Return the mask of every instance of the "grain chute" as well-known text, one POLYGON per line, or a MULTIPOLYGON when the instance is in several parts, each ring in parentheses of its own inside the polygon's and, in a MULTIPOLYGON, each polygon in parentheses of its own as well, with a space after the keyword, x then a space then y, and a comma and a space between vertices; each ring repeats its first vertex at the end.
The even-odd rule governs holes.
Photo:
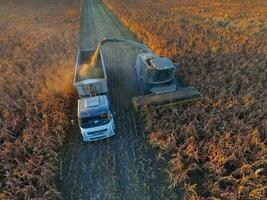
MULTIPOLYGON (((191 87, 186 86, 181 82, 176 79, 176 72, 180 65, 174 63, 170 60, 168 58, 160 57, 153 53, 149 48, 144 45, 130 40, 124 39, 111 38, 107 38, 102 40, 99 44, 97 48, 98 50, 104 44, 108 42, 124 42, 136 47, 142 49, 144 52, 137 55, 135 66, 136 75, 141 95, 136 97, 132 99, 134 107, 137 109, 145 105, 160 105, 178 103, 190 101, 195 98, 200 96, 200 92, 194 87, 190 86, 191 87)), ((101 52, 96 50, 96 54, 101 52)))

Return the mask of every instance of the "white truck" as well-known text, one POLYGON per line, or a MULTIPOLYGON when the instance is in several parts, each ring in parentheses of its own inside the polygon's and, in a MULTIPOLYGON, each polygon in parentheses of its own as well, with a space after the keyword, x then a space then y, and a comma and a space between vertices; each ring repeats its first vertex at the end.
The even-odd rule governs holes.
POLYGON ((78 101, 78 119, 81 132, 83 137, 83 141, 93 141, 102 139, 110 137, 115 135, 115 128, 113 116, 110 107, 108 97, 108 92, 106 71, 101 50, 95 66, 94 67, 92 72, 90 67, 85 70, 90 70, 85 74, 80 74, 82 68, 88 66, 88 62, 90 62, 92 56, 94 55, 95 49, 84 49, 78 51, 76 62, 75 72, 74 79, 74 86, 78 93, 80 98, 78 101))

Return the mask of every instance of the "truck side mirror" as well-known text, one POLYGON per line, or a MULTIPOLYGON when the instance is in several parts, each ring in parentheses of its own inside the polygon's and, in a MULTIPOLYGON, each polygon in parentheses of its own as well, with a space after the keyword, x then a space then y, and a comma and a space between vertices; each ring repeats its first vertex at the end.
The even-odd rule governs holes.
POLYGON ((180 64, 178 63, 174 63, 174 65, 176 68, 176 70, 180 68, 180 64))

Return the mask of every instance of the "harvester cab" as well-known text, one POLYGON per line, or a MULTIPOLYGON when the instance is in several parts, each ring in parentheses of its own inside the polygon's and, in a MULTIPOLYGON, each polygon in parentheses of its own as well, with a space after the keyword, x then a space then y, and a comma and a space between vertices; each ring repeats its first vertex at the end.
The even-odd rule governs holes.
POLYGON ((140 85, 140 88, 143 89, 143 94, 146 93, 151 92, 149 93, 159 94, 168 92, 172 92, 176 91, 176 83, 175 74, 178 67, 178 65, 173 63, 172 61, 167 58, 162 58, 152 53, 142 53, 137 56, 135 67, 135 68, 138 81, 140 85))

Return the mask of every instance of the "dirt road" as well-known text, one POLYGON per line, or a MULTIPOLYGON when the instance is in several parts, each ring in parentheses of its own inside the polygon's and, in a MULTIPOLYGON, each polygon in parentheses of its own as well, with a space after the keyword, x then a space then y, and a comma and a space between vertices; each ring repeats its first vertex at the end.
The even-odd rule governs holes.
MULTIPOLYGON (((112 138, 98 142, 88 143, 82 142, 77 122, 72 132, 68 137, 61 156, 61 171, 59 179, 59 187, 62 193, 64 199, 97 199, 101 200, 110 199, 179 199, 178 191, 173 191, 168 189, 167 175, 164 171, 163 161, 157 161, 155 150, 152 150, 143 131, 142 122, 131 106, 131 98, 138 94, 133 66, 138 51, 131 47, 121 44, 108 44, 103 47, 103 53, 108 75, 108 82, 111 98, 111 104, 115 116, 116 130, 116 135, 112 138)), ((80 48, 94 48, 101 39, 105 37, 113 37, 134 39, 130 32, 120 24, 116 18, 107 9, 100 0, 84 0, 81 20, 80 39, 80 48)))

